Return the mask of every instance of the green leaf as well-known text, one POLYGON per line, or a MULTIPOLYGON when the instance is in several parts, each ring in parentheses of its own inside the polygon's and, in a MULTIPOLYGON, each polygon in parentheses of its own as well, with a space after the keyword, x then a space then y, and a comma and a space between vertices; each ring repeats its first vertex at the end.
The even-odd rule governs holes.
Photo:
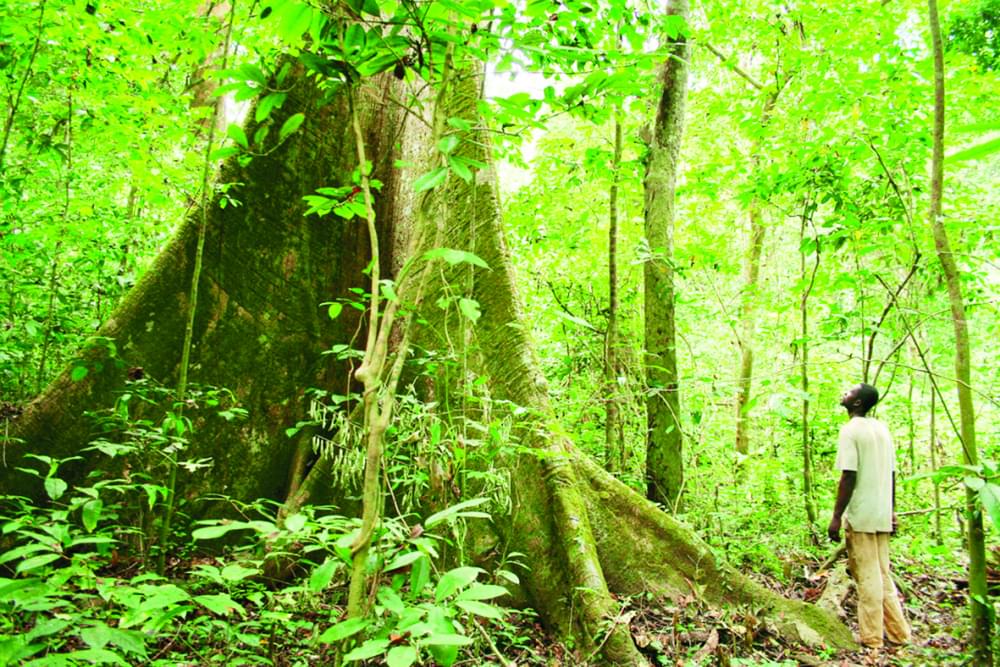
POLYGON ((42 551, 47 552, 52 552, 53 546, 49 544, 37 543, 31 543, 13 549, 4 553, 0 558, 0 564, 15 560, 20 560, 30 554, 42 551))
POLYGON ((420 192, 431 189, 441 184, 446 178, 448 171, 447 167, 439 167, 417 178, 413 186, 415 192, 420 192))
POLYGON ((245 616, 245 609, 226 594, 215 594, 211 595, 200 595, 193 598, 195 602, 200 604, 214 613, 223 616, 227 616, 233 611, 238 611, 241 616, 245 616))
POLYGON ((990 516, 995 528, 1000 529, 1000 486, 990 483, 986 483, 979 491, 980 500, 990 516))
POLYGON ((255 120, 259 123, 269 117, 273 109, 281 107, 287 97, 287 93, 277 92, 273 92, 263 97, 258 104, 255 111, 255 120))
POLYGON ((93 499, 84 504, 81 514, 82 522, 86 531, 90 533, 94 531, 100 518, 103 507, 103 502, 99 499, 93 499))
POLYGON ((340 565, 338 560, 332 558, 328 558, 311 573, 308 586, 310 591, 314 593, 318 593, 326 589, 332 581, 333 576, 340 565))
POLYGON ((477 583, 464 591, 455 599, 460 600, 481 600, 492 599, 503 596, 508 594, 509 592, 505 587, 491 584, 481 584, 477 583))
POLYGON ((60 554, 54 553, 51 553, 29 558, 19 563, 16 568, 16 573, 20 574, 21 573, 28 572, 48 564, 60 558, 60 554))
POLYGON ((389 301, 394 302, 398 302, 399 300, 394 288, 392 280, 385 279, 380 281, 381 289, 384 298, 389 301))
POLYGON ((294 44, 299 43, 303 36, 309 29, 313 16, 313 9, 309 4, 298 2, 289 2, 285 4, 279 29, 279 35, 285 40, 294 44))
POLYGON ((383 586, 379 591, 377 596, 382 605, 391 613, 396 616, 403 616, 406 610, 405 604, 396 591, 391 588, 383 586))
POLYGON ((479 267, 489 269, 488 264, 482 259, 473 253, 466 251, 448 248, 437 248, 431 250, 424 254, 425 260, 444 259, 448 264, 453 265, 461 263, 469 263, 479 267))
POLYGON ((68 487, 67 483, 59 478, 53 477, 49 477, 44 480, 44 487, 47 494, 52 500, 56 500, 64 494, 68 487))
POLYGON ((74 382, 78 382, 84 378, 88 375, 89 371, 85 366, 75 366, 72 370, 70 375, 70 379, 74 382))
POLYGON ((410 599, 415 599, 419 597, 424 589, 430 581, 430 560, 428 556, 421 554, 425 557, 416 559, 412 565, 410 576, 410 591, 409 595, 410 599))
POLYGON ((285 518, 284 524, 284 528, 288 531, 293 533, 298 532, 304 527, 308 520, 308 518, 305 514, 299 513, 295 513, 285 518))
POLYGON ((391 649, 386 656, 386 663, 388 667, 409 667, 417 660, 418 654, 416 648, 411 646, 398 646, 391 649))
POLYGON ((348 653, 344 656, 344 661, 355 661, 368 659, 384 653, 389 644, 389 639, 373 639, 367 641, 359 647, 348 653))
POLYGON ((974 491, 977 491, 984 487, 986 481, 980 477, 966 476, 963 481, 966 486, 974 491))
POLYGON ((234 142, 244 149, 248 149, 249 146, 247 137, 242 127, 236 124, 230 124, 227 129, 226 133, 234 142))
POLYGON ((258 568, 251 568, 245 567, 238 563, 229 563, 222 569, 220 574, 223 579, 230 582, 237 582, 242 581, 250 577, 258 575, 260 571, 258 568))
MULTIPOLYGON (((122 658, 115 652, 101 648, 90 648, 92 649, 79 650, 70 652, 62 655, 71 660, 71 662, 47 663, 46 664, 113 664, 128 667, 129 663, 122 658)), ((39 664, 39 661, 34 661, 29 664, 39 664)))
POLYGON ((319 636, 318 640, 322 643, 332 643, 341 641, 362 631, 370 625, 371 619, 360 617, 355 617, 344 620, 330 627, 319 636))
POLYGON ((984 157, 1000 150, 1000 138, 996 138, 957 152, 947 157, 947 161, 951 162, 955 162, 978 159, 984 157))
POLYGON ((341 313, 343 309, 343 305, 338 302, 334 302, 329 305, 328 310, 328 315, 331 320, 337 318, 341 313))
POLYGON ((300 127, 304 121, 305 117, 303 113, 296 113, 287 119, 283 124, 279 132, 279 141, 283 141, 300 127))
POLYGON ((61 619, 48 619, 38 621, 34 628, 27 632, 26 637, 27 641, 33 641, 38 638, 57 634, 70 625, 69 621, 61 619))
POLYGON ((473 640, 467 636, 456 634, 433 634, 422 640, 422 643, 432 646, 462 646, 472 644, 473 640))
POLYGON ((459 308, 463 315, 471 321, 476 322, 481 317, 481 313, 478 301, 463 297, 459 299, 459 308))
POLYGON ((240 152, 238 147, 232 146, 224 146, 213 151, 210 155, 210 160, 221 160, 236 155, 240 152))
POLYGON ((398 556, 385 566, 384 570, 387 572, 402 568, 412 563, 421 557, 423 553, 419 551, 411 551, 398 556))
POLYGON ((435 599, 439 603, 454 593, 458 589, 466 586, 471 583, 484 571, 480 568, 465 566, 451 569, 443 575, 436 586, 435 593, 435 599))
POLYGON ((378 4, 376 0, 363 0, 362 5, 362 10, 366 13, 376 17, 380 16, 380 12, 378 4))
POLYGON ((500 609, 493 605, 474 600, 460 600, 456 602, 457 606, 470 613, 487 618, 498 620, 503 620, 503 614, 500 609))
POLYGON ((425 520, 424 525, 425 528, 430 528, 446 519, 457 517, 465 510, 482 505, 489 502, 489 498, 474 498, 451 506, 432 515, 425 520))
POLYGON ((146 658, 145 639, 145 635, 137 631, 123 630, 115 628, 109 628, 110 632, 110 641, 113 645, 117 646, 127 653, 134 654, 146 658))
POLYGON ((437 146, 440 152, 446 154, 450 154, 460 144, 460 140, 458 136, 454 134, 449 134, 439 140, 437 146))
POLYGON ((208 526, 196 529, 192 533, 192 538, 196 540, 202 540, 215 539, 223 536, 232 531, 251 528, 252 526, 244 522, 233 522, 219 525, 208 526))
POLYGON ((471 182, 473 178, 473 173, 469 168, 465 160, 456 156, 448 155, 448 163, 451 170, 454 173, 467 183, 471 182))

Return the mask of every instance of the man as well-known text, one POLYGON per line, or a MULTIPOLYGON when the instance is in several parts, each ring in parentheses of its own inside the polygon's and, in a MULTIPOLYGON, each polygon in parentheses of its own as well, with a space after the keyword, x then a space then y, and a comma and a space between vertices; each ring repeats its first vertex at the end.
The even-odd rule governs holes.
POLYGON ((868 384, 858 384, 843 394, 840 404, 848 410, 849 420, 840 430, 836 466, 841 472, 837 498, 828 534, 832 541, 839 542, 842 520, 846 536, 849 568, 856 583, 858 595, 858 619, 861 643, 867 647, 877 648, 883 646, 883 632, 891 643, 902 644, 910 642, 911 631, 900 604, 890 572, 888 545, 889 535, 896 530, 895 501, 895 453, 892 438, 885 424, 866 415, 879 400, 878 390, 868 384))

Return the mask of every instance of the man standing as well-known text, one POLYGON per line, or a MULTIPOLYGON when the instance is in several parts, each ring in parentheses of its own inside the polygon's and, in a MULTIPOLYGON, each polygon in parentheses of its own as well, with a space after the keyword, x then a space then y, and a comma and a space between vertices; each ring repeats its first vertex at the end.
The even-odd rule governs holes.
POLYGON ((911 631, 902 609, 890 572, 888 542, 897 525, 894 509, 895 483, 895 454, 893 441, 887 427, 881 421, 865 416, 879 400, 878 390, 868 384, 858 384, 843 394, 840 404, 848 410, 849 420, 840 430, 836 466, 841 472, 837 498, 828 534, 832 541, 839 542, 842 519, 846 537, 849 568, 856 583, 858 595, 858 619, 861 643, 867 647, 877 648, 883 646, 883 632, 891 643, 902 644, 910 642, 911 631))

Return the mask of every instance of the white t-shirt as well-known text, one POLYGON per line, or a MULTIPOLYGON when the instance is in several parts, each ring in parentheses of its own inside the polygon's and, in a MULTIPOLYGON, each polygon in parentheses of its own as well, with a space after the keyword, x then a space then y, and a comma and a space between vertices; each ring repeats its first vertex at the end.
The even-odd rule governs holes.
POLYGON ((895 467, 894 462, 895 458, 894 445, 888 429, 880 420, 864 417, 852 417, 840 430, 836 466, 839 471, 857 471, 856 485, 845 513, 852 530, 859 532, 891 532, 892 502, 892 477, 895 467))

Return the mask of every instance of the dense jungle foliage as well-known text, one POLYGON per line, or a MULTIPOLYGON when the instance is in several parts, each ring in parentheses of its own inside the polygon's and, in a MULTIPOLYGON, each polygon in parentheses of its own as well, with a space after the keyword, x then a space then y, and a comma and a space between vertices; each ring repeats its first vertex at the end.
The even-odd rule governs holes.
MULTIPOLYGON (((235 0, 2 0, 0 30, 0 466, 25 484, 0 496, 0 664, 260 664, 517 665, 610 664, 621 626, 648 664, 989 664, 1000 571, 1000 334, 1000 0, 841 2, 650 2, 631 0, 235 0), (572 457, 587 457, 686 526, 713 556, 783 597, 820 604, 851 627, 855 602, 843 575, 842 552, 825 537, 838 483, 834 468, 843 390, 863 380, 881 389, 876 415, 890 426, 896 445, 898 531, 891 544, 896 580, 915 631, 912 646, 868 656, 827 642, 793 641, 761 604, 718 602, 691 580, 689 594, 661 597, 655 582, 608 594, 602 624, 584 616, 556 623, 524 583, 543 558, 486 533, 538 499, 518 487, 519 456, 548 460, 526 431, 573 442, 572 457), (247 192, 276 192, 309 171, 251 171, 330 140, 324 133, 350 137, 339 163, 351 168, 276 217, 342 227, 384 253, 352 257, 350 289, 317 291, 312 312, 291 328, 342 327, 295 395, 255 415, 244 390, 211 378, 201 332, 214 328, 215 282, 154 307, 175 312, 180 335, 158 341, 178 358, 163 375, 130 357, 130 339, 105 334, 129 292, 152 271, 169 273, 172 241, 185 220, 202 229, 198 268, 211 215, 250 216, 247 192), (519 343, 487 344, 491 301, 473 294, 473 281, 505 267, 429 232, 457 206, 449 188, 472 183, 472 210, 487 210, 475 186, 497 187, 504 239, 531 354, 519 343), (181 491, 222 459, 188 454, 197 434, 256 420, 268 421, 282 444, 303 453, 275 475, 282 493, 257 499, 220 487, 194 498, 181 491), (664 63, 684 61, 687 85, 668 244, 650 243, 648 216, 664 63), (520 420, 539 413, 494 389, 489 357, 525 357, 543 375, 555 419, 527 429, 520 420), (91 434, 69 458, 19 435, 19 421, 34 408, 74 415, 91 434), (649 411, 667 395, 676 398, 673 494, 654 494, 649 411), (649 330, 649 312, 669 312, 677 376, 661 383, 649 330), (126 378, 111 405, 92 407, 84 389, 109 366, 126 378), (366 114, 422 128, 375 148, 366 114), (647 268, 658 263, 671 275, 670 311, 650 302, 647 268), (463 75, 482 85, 472 116, 446 112, 463 75), (410 216, 390 223, 378 205, 392 196, 410 216), (307 471, 323 464, 330 491, 316 492, 307 471), (297 112, 303 81, 319 92, 297 112), (935 69, 935 31, 940 29, 942 61, 935 69), (257 172, 254 183, 226 178, 257 172)), ((262 445, 221 438, 234 478, 262 445)), ((562 596, 571 611, 594 603, 580 582, 562 596)), ((249 357, 236 372, 251 377, 282 362, 249 357)), ((287 275, 301 267, 275 254, 287 275)))

